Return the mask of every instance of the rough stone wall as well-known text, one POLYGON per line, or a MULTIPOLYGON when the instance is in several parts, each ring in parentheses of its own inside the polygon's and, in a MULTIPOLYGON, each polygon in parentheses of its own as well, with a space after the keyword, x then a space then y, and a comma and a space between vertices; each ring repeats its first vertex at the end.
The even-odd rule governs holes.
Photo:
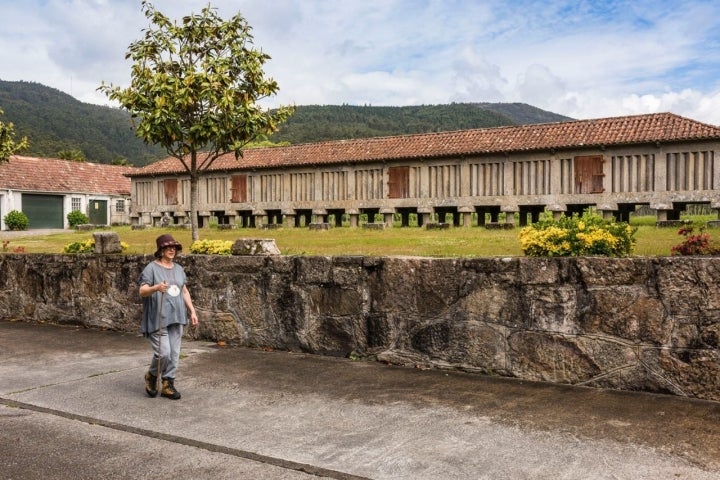
MULTIPOLYGON (((541 381, 630 390, 661 392, 720 401, 720 258, 680 257, 615 259, 599 258, 545 258, 434 259, 409 257, 371 257, 213 256, 189 255, 177 260, 185 267, 200 320, 200 327, 188 335, 237 345, 301 351, 327 355, 368 357, 391 363, 464 370, 541 381)), ((137 332, 141 310, 137 280, 150 256, 95 255, 38 255, 0 254, 0 319, 75 324, 137 332)))

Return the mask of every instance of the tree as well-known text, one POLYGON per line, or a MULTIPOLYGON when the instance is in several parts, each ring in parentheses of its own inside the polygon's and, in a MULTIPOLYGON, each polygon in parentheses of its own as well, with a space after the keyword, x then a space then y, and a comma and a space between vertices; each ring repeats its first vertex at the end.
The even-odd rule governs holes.
POLYGON ((77 149, 65 149, 57 152, 57 158, 65 160, 69 160, 77 162, 86 162, 87 160, 85 154, 81 150, 77 149))
POLYGON ((192 240, 199 240, 198 223, 198 180, 220 155, 231 152, 240 159, 244 147, 258 136, 270 134, 293 113, 294 108, 283 106, 273 110, 261 108, 256 102, 276 94, 279 86, 272 78, 265 78, 262 67, 270 56, 254 48, 251 28, 240 12, 226 22, 218 16, 215 9, 208 5, 199 13, 183 17, 181 24, 171 21, 148 2, 143 0, 142 8, 151 25, 145 31, 144 38, 131 44, 126 56, 134 62, 131 71, 131 85, 127 89, 102 83, 99 89, 129 112, 133 119, 138 119, 136 133, 147 143, 159 144, 173 157, 179 159, 190 178, 192 240))
MULTIPOLYGON (((6 124, 0 121, 0 163, 9 161, 10 156, 23 149, 28 148, 29 144, 26 137, 22 137, 19 141, 15 141, 14 123, 9 122, 6 124)), ((4 113, 2 109, 0 109, 0 116, 4 113)))

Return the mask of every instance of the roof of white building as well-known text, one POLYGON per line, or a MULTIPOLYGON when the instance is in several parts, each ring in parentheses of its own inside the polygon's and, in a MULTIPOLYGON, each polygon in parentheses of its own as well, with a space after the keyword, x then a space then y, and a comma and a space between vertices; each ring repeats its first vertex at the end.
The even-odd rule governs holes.
POLYGON ((9 162, 0 163, 0 189, 52 193, 63 193, 121 195, 129 195, 131 182, 125 174, 130 173, 135 167, 120 166, 47 158, 28 157, 15 155, 10 157, 9 162))

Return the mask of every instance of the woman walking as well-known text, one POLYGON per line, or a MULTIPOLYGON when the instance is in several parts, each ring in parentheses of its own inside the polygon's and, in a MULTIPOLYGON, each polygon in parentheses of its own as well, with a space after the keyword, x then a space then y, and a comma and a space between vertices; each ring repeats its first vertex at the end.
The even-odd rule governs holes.
POLYGON ((188 311, 192 326, 197 326, 198 320, 186 282, 186 276, 183 268, 174 262, 177 254, 182 250, 182 246, 169 233, 156 238, 157 250, 154 255, 156 259, 144 268, 139 281, 139 292, 143 303, 141 333, 149 339, 153 350, 153 357, 149 370, 145 375, 145 388, 148 395, 154 398, 157 394, 157 376, 162 379, 161 396, 176 400, 181 398, 181 394, 175 389, 174 382, 179 361, 183 327, 187 325, 188 311))

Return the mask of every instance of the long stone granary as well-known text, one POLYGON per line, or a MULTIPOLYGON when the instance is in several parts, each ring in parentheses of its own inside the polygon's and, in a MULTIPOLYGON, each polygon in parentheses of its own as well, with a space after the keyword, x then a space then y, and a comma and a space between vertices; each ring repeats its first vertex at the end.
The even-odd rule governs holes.
MULTIPOLYGON (((591 206, 606 216, 626 220, 637 205, 647 205, 657 211, 658 221, 676 220, 688 204, 706 204, 720 212, 720 128, 670 113, 653 114, 423 134, 321 142, 289 146, 246 149, 240 159, 229 153, 217 159, 199 181, 199 221, 202 226, 214 216, 220 224, 256 227, 319 225, 345 218, 351 226, 358 226, 361 218, 371 225, 390 226, 397 213, 407 226, 410 214, 417 214, 418 226, 445 222, 450 214, 455 226, 489 222, 513 224, 517 213, 521 225, 537 220, 542 211, 551 211, 555 216, 579 212, 591 206)), ((180 161, 171 157, 130 172, 132 197, 131 219, 134 224, 189 223, 190 180, 180 161)))

